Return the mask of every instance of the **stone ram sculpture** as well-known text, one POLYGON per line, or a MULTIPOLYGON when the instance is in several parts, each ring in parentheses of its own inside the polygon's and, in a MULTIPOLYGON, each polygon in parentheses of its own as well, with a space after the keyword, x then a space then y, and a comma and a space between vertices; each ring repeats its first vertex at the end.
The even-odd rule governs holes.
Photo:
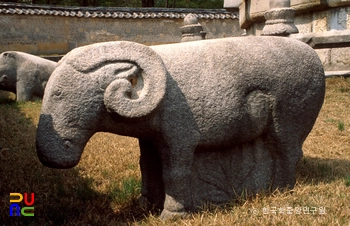
POLYGON ((95 44, 74 49, 63 58, 49 80, 46 88, 37 132, 36 145, 38 157, 44 165, 56 168, 69 168, 78 164, 85 146, 94 133, 104 131, 138 138, 141 152, 140 162, 142 179, 142 196, 150 203, 164 209, 160 217, 167 218, 185 215, 207 202, 221 204, 230 201, 244 192, 253 193, 272 188, 294 187, 297 163, 302 156, 302 145, 313 126, 323 102, 325 91, 325 80, 323 67, 315 51, 300 41, 279 37, 239 37, 146 47, 140 44, 129 42, 111 42, 95 44))
POLYGON ((16 94, 17 101, 25 101, 32 100, 38 98, 42 99, 44 92, 45 86, 51 74, 56 67, 57 63, 46 59, 22 52, 12 51, 9 51, 1 53, 0 58, 0 90, 12 92, 16 94))

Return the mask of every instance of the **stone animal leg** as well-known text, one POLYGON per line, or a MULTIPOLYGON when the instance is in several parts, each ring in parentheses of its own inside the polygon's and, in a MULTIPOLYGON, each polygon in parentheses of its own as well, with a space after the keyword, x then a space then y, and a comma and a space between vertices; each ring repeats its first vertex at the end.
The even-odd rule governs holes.
POLYGON ((30 100, 31 94, 26 90, 22 89, 18 90, 17 88, 16 96, 16 100, 19 101, 28 101, 30 100))
POLYGON ((301 146, 299 147, 294 143, 295 144, 288 146, 290 147, 286 147, 286 153, 285 155, 287 160, 282 159, 282 166, 280 167, 285 167, 284 177, 283 175, 284 180, 280 179, 282 180, 286 187, 292 188, 295 186, 296 180, 296 171, 298 163, 302 157, 303 155, 301 146))
POLYGON ((139 139, 139 143, 141 152, 140 163, 142 179, 142 192, 141 190, 142 196, 142 203, 147 211, 154 208, 159 209, 163 209, 164 199, 165 199, 163 179, 162 178, 162 167, 160 158, 158 152, 156 148, 150 140, 144 139, 139 139))
POLYGON ((19 101, 29 101, 31 97, 31 93, 32 94, 29 87, 28 88, 29 84, 27 84, 23 81, 22 80, 18 80, 16 86, 16 100, 19 101))
POLYGON ((193 163, 194 151, 197 143, 185 144, 181 144, 181 142, 186 143, 182 140, 178 142, 177 141, 177 145, 172 145, 168 148, 164 148, 161 152, 161 156, 163 169, 163 177, 165 192, 165 197, 164 208, 161 215, 161 219, 167 219, 186 216, 189 212, 193 210, 193 205, 191 197, 191 176, 193 163))
POLYGON ((273 184, 273 189, 280 188, 288 188, 290 189, 294 187, 296 180, 296 168, 298 163, 302 156, 302 151, 301 146, 296 145, 299 142, 292 142, 280 141, 278 145, 272 150, 271 154, 274 160, 274 170, 273 177, 274 175, 273 184))

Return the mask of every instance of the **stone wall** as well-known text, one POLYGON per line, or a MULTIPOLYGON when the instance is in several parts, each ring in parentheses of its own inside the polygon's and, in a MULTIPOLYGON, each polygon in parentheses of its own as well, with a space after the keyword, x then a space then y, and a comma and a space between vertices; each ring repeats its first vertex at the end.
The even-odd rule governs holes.
POLYGON ((347 47, 343 48, 335 48, 315 49, 318 54, 323 64, 325 70, 328 71, 350 71, 350 47, 347 47))
POLYGON ((237 13, 229 12, 225 10, 158 9, 104 8, 69 8, 16 4, 0 4, 0 52, 10 50, 21 51, 37 55, 43 55, 64 54, 76 47, 98 42, 124 40, 137 42, 149 45, 181 42, 181 34, 180 27, 183 26, 183 19, 187 14, 192 13, 196 15, 207 33, 206 39, 229 37, 242 35, 243 31, 239 26, 238 17, 237 13))

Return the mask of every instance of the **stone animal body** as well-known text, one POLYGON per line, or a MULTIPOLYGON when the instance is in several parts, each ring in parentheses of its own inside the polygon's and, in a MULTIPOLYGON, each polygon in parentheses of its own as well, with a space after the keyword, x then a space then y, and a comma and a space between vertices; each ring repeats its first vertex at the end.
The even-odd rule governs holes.
POLYGON ((245 189, 255 192, 261 189, 294 186, 296 166, 302 155, 302 145, 313 126, 323 102, 325 87, 323 67, 316 53, 302 42, 280 37, 240 37, 147 47, 136 43, 124 42, 100 43, 75 49, 64 57, 50 78, 45 92, 40 120, 38 125, 36 145, 39 158, 44 165, 57 168, 69 168, 78 164, 85 145, 94 133, 104 131, 138 138, 141 152, 142 195, 149 202, 163 208, 161 217, 166 218, 185 214, 207 201, 218 203, 228 201, 245 189))
POLYGON ((0 90, 12 92, 16 94, 17 101, 26 101, 37 98, 42 98, 44 93, 45 86, 51 74, 56 67, 57 63, 53 61, 48 60, 29 54, 21 52, 12 51, 3 52, 0 56, 0 90))

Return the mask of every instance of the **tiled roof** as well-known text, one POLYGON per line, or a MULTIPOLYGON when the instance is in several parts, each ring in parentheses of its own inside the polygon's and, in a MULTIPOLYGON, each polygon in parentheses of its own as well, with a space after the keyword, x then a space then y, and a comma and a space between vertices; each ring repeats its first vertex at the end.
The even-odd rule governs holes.
POLYGON ((70 7, 39 5, 18 4, 12 3, 0 3, 0 14, 33 15, 46 15, 59 16, 74 17, 97 18, 95 17, 104 18, 178 18, 183 18, 190 13, 195 14, 200 19, 238 19, 238 15, 235 13, 229 12, 224 9, 215 9, 211 10, 205 9, 195 9, 165 8, 127 8, 105 7, 70 7))

